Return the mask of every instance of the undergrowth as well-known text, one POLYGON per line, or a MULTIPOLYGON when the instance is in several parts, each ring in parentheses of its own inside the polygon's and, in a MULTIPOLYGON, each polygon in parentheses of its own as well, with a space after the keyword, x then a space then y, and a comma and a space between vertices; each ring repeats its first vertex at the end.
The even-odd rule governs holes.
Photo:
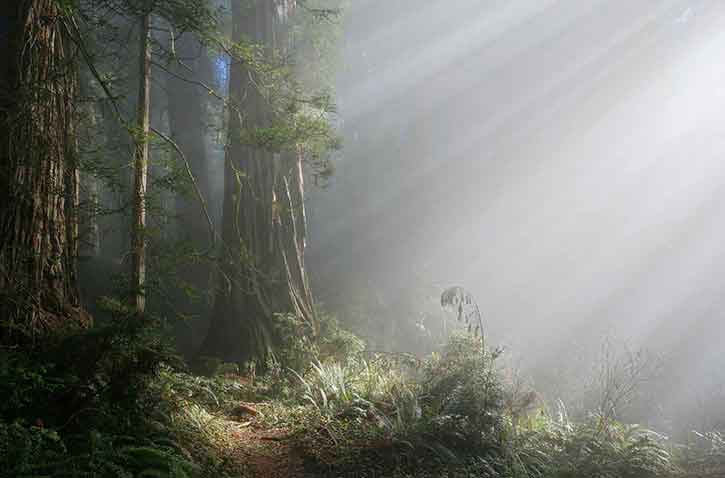
MULTIPOLYGON (((5 347, 0 352, 0 476, 17 477, 116 477, 120 478, 160 476, 178 478, 221 476, 222 460, 215 455, 216 446, 190 447, 190 443, 204 443, 194 432, 193 440, 185 440, 189 419, 179 421, 178 417, 191 412, 177 396, 172 397, 168 392, 173 384, 168 377, 168 367, 179 367, 180 363, 166 342, 162 321, 124 315, 122 308, 117 308, 115 317, 108 324, 45 342, 42 348, 5 347)), ((194 390, 186 384, 185 391, 194 390)))
POLYGON ((315 359, 304 374, 296 374, 299 383, 296 398, 276 405, 276 425, 286 422, 293 429, 297 448, 303 452, 310 476, 463 476, 529 478, 660 478, 725 476, 725 443, 718 434, 700 435, 689 445, 676 447, 665 437, 639 426, 623 424, 604 414, 593 412, 585 420, 571 421, 562 405, 552 410, 541 405, 522 416, 511 413, 507 386, 496 363, 500 352, 483 349, 480 340, 464 335, 453 337, 441 352, 414 365, 398 357, 384 355, 365 359, 360 356, 349 356, 345 361, 315 359), (295 412, 285 416, 284 409, 295 412))
POLYGON ((314 340, 299 338, 296 322, 288 317, 279 317, 287 346, 266 365, 267 374, 257 377, 243 364, 216 364, 207 376, 189 374, 165 343, 162 322, 120 315, 109 324, 46 345, 42 350, 0 348, 0 476, 24 477, 252 477, 253 473, 235 452, 244 444, 243 430, 284 430, 288 447, 301 457, 307 476, 433 477, 590 478, 708 478, 725 476, 725 438, 718 433, 692 434, 689 443, 674 446, 667 438, 641 427, 617 422, 610 415, 592 411, 586 419, 570 420, 563 405, 549 407, 525 397, 520 407, 497 362, 500 352, 485 349, 475 336, 454 336, 439 352, 425 359, 396 354, 368 354, 359 340, 341 330, 333 319, 325 323, 325 334, 314 340))

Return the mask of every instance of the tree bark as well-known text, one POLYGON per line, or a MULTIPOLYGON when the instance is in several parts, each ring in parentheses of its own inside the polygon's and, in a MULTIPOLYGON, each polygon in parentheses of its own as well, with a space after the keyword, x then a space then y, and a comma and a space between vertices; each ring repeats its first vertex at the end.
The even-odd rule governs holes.
POLYGON ((75 120, 73 105, 77 82, 77 73, 61 11, 54 0, 24 0, 1 3, 0 10, 0 317, 7 340, 16 340, 18 332, 33 337, 55 332, 72 325, 90 325, 90 317, 81 309, 78 295, 76 259, 78 247, 78 226, 77 211, 79 199, 77 148, 73 127, 75 120))
MULTIPOLYGON (((244 144, 241 133, 243 129, 265 128, 271 125, 272 115, 268 101, 259 90, 254 80, 254 73, 238 62, 233 62, 230 73, 230 95, 232 103, 240 105, 244 116, 235 110, 230 111, 228 142, 225 161, 225 191, 223 211, 222 239, 226 248, 222 265, 222 283, 217 291, 210 329, 199 355, 216 356, 224 360, 242 363, 251 360, 263 364, 276 341, 272 323, 274 314, 294 314, 308 325, 306 333, 316 333, 312 296, 304 266, 305 226, 303 183, 301 154, 276 154, 244 144)), ((248 38, 270 50, 278 46, 283 34, 283 17, 293 2, 254 0, 246 8, 239 2, 232 2, 233 37, 236 42, 248 38)))
POLYGON ((132 247, 132 280, 133 306, 136 313, 141 314, 145 313, 146 299, 145 283, 146 279, 146 197, 148 172, 150 117, 150 79, 151 59, 150 36, 150 9, 141 17, 140 54, 139 63, 141 68, 139 83, 137 119, 136 146, 134 169, 133 212, 132 247))

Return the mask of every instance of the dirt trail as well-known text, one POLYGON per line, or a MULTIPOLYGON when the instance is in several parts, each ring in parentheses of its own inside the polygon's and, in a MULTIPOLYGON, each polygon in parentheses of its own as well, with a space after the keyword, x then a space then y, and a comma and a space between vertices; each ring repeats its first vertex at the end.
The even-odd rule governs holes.
POLYGON ((254 477, 266 478, 303 477, 303 472, 302 460, 295 454, 288 441, 288 432, 284 430, 255 430, 248 428, 246 433, 241 435, 239 453, 254 477))
POLYGON ((288 430, 281 428, 263 428, 253 420, 241 423, 230 417, 230 432, 233 436, 234 442, 238 444, 235 449, 232 457, 236 463, 235 468, 245 471, 242 476, 258 478, 303 478, 304 474, 303 463, 302 459, 292 446, 288 430))

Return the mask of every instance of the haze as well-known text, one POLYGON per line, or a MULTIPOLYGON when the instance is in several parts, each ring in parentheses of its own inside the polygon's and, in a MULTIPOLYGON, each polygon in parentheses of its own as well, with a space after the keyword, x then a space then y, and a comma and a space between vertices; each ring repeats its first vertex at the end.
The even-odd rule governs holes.
POLYGON ((596 352, 605 336, 661 355, 670 370, 667 393, 671 402, 693 401, 693 389, 715 391, 721 382, 723 325, 722 269, 725 264, 725 188, 723 108, 725 101, 725 4, 715 0, 497 1, 443 0, 354 1, 346 18, 344 45, 338 83, 338 101, 345 145, 330 185, 311 199, 311 259, 318 288, 329 305, 349 303, 362 294, 375 295, 389 321, 401 320, 394 305, 399 297, 413 297, 419 303, 435 304, 442 287, 462 285, 474 295, 484 311, 487 337, 511 351, 532 374, 596 352))

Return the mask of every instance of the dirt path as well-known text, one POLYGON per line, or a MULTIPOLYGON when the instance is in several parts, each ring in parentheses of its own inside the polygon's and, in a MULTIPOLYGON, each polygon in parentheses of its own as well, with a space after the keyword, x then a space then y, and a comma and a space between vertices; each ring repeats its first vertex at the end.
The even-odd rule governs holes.
POLYGON ((287 429, 279 428, 264 428, 253 419, 245 422, 229 417, 230 425, 229 429, 233 439, 238 445, 234 450, 232 458, 236 463, 235 469, 244 470, 243 477, 258 478, 300 478, 304 476, 303 463, 301 458, 291 445, 290 434, 287 429))
POLYGON ((250 428, 241 436, 239 450, 240 456, 254 477, 265 478, 303 477, 303 468, 301 459, 295 454, 288 441, 288 432, 282 429, 264 430, 255 430, 250 428))

